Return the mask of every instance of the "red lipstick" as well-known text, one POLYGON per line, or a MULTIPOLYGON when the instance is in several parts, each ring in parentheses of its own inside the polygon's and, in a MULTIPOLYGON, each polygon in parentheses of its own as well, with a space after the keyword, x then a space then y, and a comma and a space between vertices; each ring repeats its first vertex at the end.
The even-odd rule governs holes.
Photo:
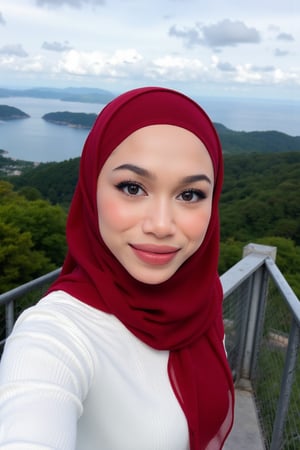
POLYGON ((175 247, 163 245, 143 244, 131 244, 130 246, 137 257, 144 262, 148 264, 155 265, 162 265, 166 264, 172 260, 176 255, 179 249, 175 247))

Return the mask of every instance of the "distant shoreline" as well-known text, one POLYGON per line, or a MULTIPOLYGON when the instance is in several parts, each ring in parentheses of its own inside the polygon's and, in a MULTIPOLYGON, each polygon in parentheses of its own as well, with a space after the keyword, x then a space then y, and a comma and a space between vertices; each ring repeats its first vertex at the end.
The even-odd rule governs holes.
POLYGON ((112 92, 103 89, 89 88, 66 88, 62 89, 50 88, 40 88, 22 89, 18 89, 0 88, 0 98, 19 97, 24 97, 42 99, 56 99, 67 102, 73 102, 92 103, 105 104, 112 100, 115 96, 112 92))
MULTIPOLYGON (((0 148, 7 150, 12 157, 17 159, 40 162, 57 162, 80 156, 89 131, 89 127, 84 128, 71 126, 67 123, 59 125, 42 120, 43 115, 56 111, 83 112, 98 115, 105 105, 76 102, 63 102, 59 100, 51 99, 27 98, 14 97, 9 99, 9 104, 22 110, 30 115, 29 120, 0 121, 0 148)), ((296 136, 300 136, 300 106, 283 105, 282 107, 274 101, 270 103, 260 101, 256 103, 252 101, 232 101, 213 99, 206 97, 198 100, 215 124, 223 124, 227 130, 220 130, 219 134, 224 134, 225 131, 231 130, 238 131, 242 140, 237 147, 241 148, 242 141, 252 133, 258 132, 257 138, 263 138, 263 133, 267 133, 271 130, 277 130, 274 135, 275 143, 282 139, 280 133, 293 137, 292 148, 294 148, 297 140, 296 136)), ((286 141, 280 145, 281 149, 287 149, 286 141)), ((224 152, 228 153, 226 142, 224 142, 224 152)), ((230 133, 226 135, 229 140, 234 136, 230 133)), ((265 142, 269 142, 269 136, 265 135, 265 142)), ((297 145, 297 151, 300 150, 300 145, 297 145)))
POLYGON ((74 124, 66 121, 53 120, 47 119, 43 119, 50 123, 61 126, 66 126, 70 128, 81 129, 89 129, 92 127, 83 125, 78 124, 74 124))

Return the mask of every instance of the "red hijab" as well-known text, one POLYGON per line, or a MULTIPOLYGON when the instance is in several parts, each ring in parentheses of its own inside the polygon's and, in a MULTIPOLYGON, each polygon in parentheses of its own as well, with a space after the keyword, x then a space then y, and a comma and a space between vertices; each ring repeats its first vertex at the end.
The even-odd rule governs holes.
POLYGON ((224 332, 222 318, 222 290, 217 271, 219 251, 219 226, 218 203, 222 187, 223 171, 222 152, 218 136, 209 118, 197 103, 179 92, 159 87, 146 87, 130 91, 116 98, 105 107, 98 117, 85 143, 81 159, 79 179, 70 209, 67 225, 68 252, 61 275, 50 290, 64 290, 90 306, 114 315, 138 338, 155 349, 170 351, 168 367, 169 378, 175 394, 187 418, 191 450, 220 450, 232 426, 234 394, 231 375, 227 362, 222 341, 224 332), (104 244, 99 231, 96 201, 97 178, 104 163, 114 149, 133 132, 140 128, 155 124, 169 124, 184 128, 195 134, 205 145, 213 162, 215 182, 211 218, 205 238, 201 246, 178 270, 170 279, 158 285, 148 285, 134 279, 123 267, 104 244))

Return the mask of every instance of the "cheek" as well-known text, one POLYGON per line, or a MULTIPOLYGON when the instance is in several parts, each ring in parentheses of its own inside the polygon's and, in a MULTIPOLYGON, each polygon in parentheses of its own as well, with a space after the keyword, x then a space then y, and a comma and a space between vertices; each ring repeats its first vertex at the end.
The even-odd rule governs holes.
POLYGON ((204 238, 210 221, 211 213, 211 207, 208 207, 188 217, 182 224, 182 228, 184 228, 185 235, 189 238, 190 241, 196 244, 200 245, 204 238))
POLYGON ((125 230, 133 226, 137 219, 133 214, 129 214, 128 203, 120 201, 120 199, 116 198, 112 195, 107 196, 99 196, 97 200, 98 214, 98 221, 100 232, 106 232, 115 231, 120 232, 125 230))
POLYGON ((98 215, 99 227, 104 227, 117 228, 123 222, 125 214, 125 207, 123 212, 122 209, 114 199, 110 199, 106 197, 99 196, 97 200, 98 211, 98 215))

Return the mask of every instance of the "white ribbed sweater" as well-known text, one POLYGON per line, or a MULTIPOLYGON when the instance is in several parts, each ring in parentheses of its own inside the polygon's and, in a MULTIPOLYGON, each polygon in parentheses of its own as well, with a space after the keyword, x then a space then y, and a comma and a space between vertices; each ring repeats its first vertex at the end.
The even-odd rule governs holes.
POLYGON ((35 306, 27 310, 20 316, 8 341, 0 365, 0 450, 178 450, 188 450, 188 432, 186 420, 172 390, 167 373, 168 352, 155 350, 147 346, 126 329, 118 319, 88 306, 62 291, 50 294, 35 306))

